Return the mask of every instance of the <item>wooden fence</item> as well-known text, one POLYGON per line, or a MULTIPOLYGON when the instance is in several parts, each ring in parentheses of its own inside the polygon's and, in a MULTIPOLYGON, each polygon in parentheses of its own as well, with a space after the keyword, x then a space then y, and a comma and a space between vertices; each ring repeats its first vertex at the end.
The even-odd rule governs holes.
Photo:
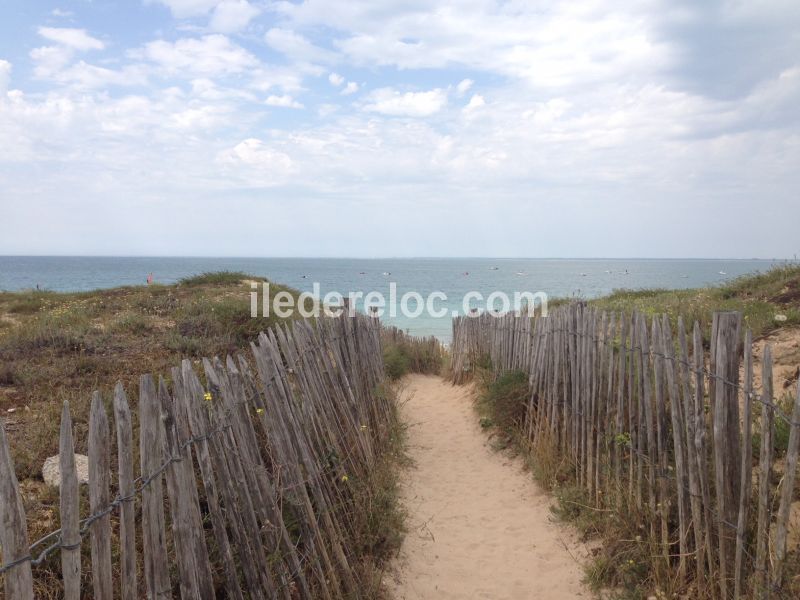
POLYGON ((64 404, 61 425, 60 529, 29 547, 23 504, 3 428, 0 422, 0 541, 5 598, 19 600, 34 598, 36 570, 60 557, 64 598, 175 598, 364 598, 373 596, 353 565, 357 515, 364 512, 355 491, 386 444, 391 416, 390 399, 374 392, 383 377, 379 320, 361 316, 298 322, 260 334, 249 361, 244 355, 202 360, 202 379, 187 359, 166 378, 142 375, 138 392, 138 410, 131 410, 124 387, 116 386, 112 401, 96 392, 92 399, 89 428, 89 507, 81 506, 69 405, 64 404), (136 476, 134 434, 138 423, 140 469, 136 476), (91 565, 81 564, 83 544, 91 546, 91 565), (91 592, 80 587, 88 566, 91 574, 91 592))
POLYGON ((789 532, 800 441, 800 392, 785 411, 773 399, 771 349, 767 344, 762 357, 760 390, 755 387, 752 333, 743 333, 740 313, 726 312, 714 314, 708 354, 698 324, 688 332, 682 320, 602 312, 578 302, 550 311, 550 316, 533 319, 516 314, 457 317, 453 325, 453 380, 460 383, 476 363, 488 357, 496 374, 517 369, 528 373, 531 395, 520 431, 536 458, 537 448, 547 447, 570 462, 572 482, 582 487, 594 508, 617 511, 630 519, 640 518, 644 533, 641 543, 649 544, 659 587, 683 590, 690 597, 748 598, 797 597, 799 552, 796 546, 791 553, 793 577, 787 576, 787 540, 800 534, 799 527, 789 532), (789 431, 788 446, 781 461, 774 452, 776 425, 780 420, 789 431))

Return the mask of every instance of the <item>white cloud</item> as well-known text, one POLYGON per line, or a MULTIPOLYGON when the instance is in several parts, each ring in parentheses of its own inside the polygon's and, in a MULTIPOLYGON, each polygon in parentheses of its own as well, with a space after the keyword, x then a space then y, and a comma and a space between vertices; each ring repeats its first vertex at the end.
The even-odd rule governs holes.
POLYGON ((269 95, 265 101, 267 105, 277 107, 293 108, 298 109, 303 108, 303 105, 295 100, 289 95, 269 95))
POLYGON ((283 2, 276 6, 290 25, 299 28, 331 27, 344 32, 335 42, 336 47, 352 64, 372 66, 393 66, 403 69, 462 67, 519 78, 539 87, 560 87, 616 78, 626 80, 649 73, 656 68, 668 68, 673 57, 670 46, 656 30, 666 18, 658 3, 649 2, 620 5, 610 9, 593 1, 578 3, 473 2, 468 9, 445 2, 433 5, 419 2, 377 10, 369 4, 354 3, 347 0, 308 0, 299 4, 283 2))
POLYGON ((62 17, 64 18, 73 16, 73 13, 70 11, 57 8, 56 8, 51 11, 51 15, 55 17, 62 17))
POLYGON ((54 77, 72 60, 74 53, 72 49, 62 46, 43 46, 31 50, 30 56, 34 63, 34 75, 38 78, 49 78, 54 77))
POLYGON ((368 98, 364 110, 392 116, 400 116, 423 117, 433 115, 442 109, 447 103, 447 94, 440 88, 424 92, 410 92, 402 93, 390 88, 381 88, 372 92, 368 98))
POLYGON ((246 0, 225 0, 216 6, 212 15, 209 26, 213 31, 225 33, 231 33, 236 32, 245 28, 256 15, 261 11, 246 0))
POLYGON ((341 92, 342 95, 350 95, 358 91, 359 85, 355 82, 350 81, 346 85, 341 92))
POLYGON ((206 14, 220 3, 220 0, 145 0, 146 3, 159 3, 169 8, 175 18, 184 18, 200 16, 206 14))
POLYGON ((256 67, 259 63, 258 59, 248 51, 230 41, 225 35, 213 34, 198 38, 182 38, 173 43, 161 40, 147 43, 141 52, 137 51, 133 55, 143 57, 157 64, 170 74, 185 74, 206 76, 210 77, 241 72, 256 67))
MULTIPOLYGON (((106 252, 153 252, 169 239, 163 252, 307 252, 324 254, 408 252, 466 254, 477 240, 496 253, 630 254, 669 254, 686 225, 676 215, 694 213, 692 242, 677 250, 691 255, 751 254, 792 256, 796 239, 790 227, 800 219, 800 143, 800 51, 800 4, 778 0, 768 9, 729 3, 717 7, 657 0, 607 6, 596 0, 571 3, 476 0, 461 6, 447 0, 369 3, 341 0, 247 3, 271 13, 265 41, 280 57, 257 40, 261 25, 237 13, 244 0, 161 0, 185 22, 170 22, 166 9, 151 10, 166 40, 147 37, 156 28, 130 22, 131 36, 114 38, 114 53, 90 64, 81 53, 109 47, 113 30, 44 29, 37 48, 37 22, 20 29, 36 82, 29 89, 8 91, 11 65, 0 60, 0 211, 8 221, 0 252, 93 252, 101 239, 106 252), (407 204, 398 219, 353 237, 360 246, 347 247, 352 214, 379 214, 407 204), (366 84, 345 79, 362 66, 385 88, 377 90, 372 82, 357 100, 328 105, 332 90, 353 94, 366 84), (301 246, 287 197, 321 222, 301 246), (263 235, 242 236, 240 226, 256 228, 268 220, 284 246, 264 247, 263 235), (602 244, 591 232, 619 225, 635 233, 624 240, 602 244), (137 226, 142 221, 171 224, 180 217, 186 226, 168 236, 137 226), (739 80, 734 94, 713 95, 704 79, 739 80), (701 226, 722 215, 729 237, 710 236, 701 226), (245 41, 207 33, 210 27, 250 31, 245 41), (558 236, 564 213, 575 215, 576 236, 558 236), (493 217, 486 198, 508 200, 509 212, 493 217), (643 213, 663 224, 656 233, 636 226, 643 213), (32 247, 31 222, 41 223, 49 235, 32 247), (218 204, 221 198, 242 212, 193 210, 218 204), (135 50, 119 47, 127 38, 151 41, 135 50), (412 220, 422 210, 430 217, 421 231, 412 220), (298 107, 301 99, 309 110, 292 114, 277 107, 298 107), (198 243, 198 230, 216 233, 198 243), (459 236, 435 234, 458 229, 459 236)), ((25 86, 15 59, 11 88, 25 86)))
POLYGON ((105 47, 104 42, 89 35, 85 29, 45 27, 39 27, 38 30, 39 35, 47 39, 78 51, 101 50, 105 47))
POLYGON ((79 61, 79 62, 53 75, 52 78, 59 82, 71 85, 78 88, 105 88, 109 86, 130 86, 145 85, 147 81, 147 71, 139 65, 127 66, 119 70, 105 68, 79 61))
POLYGON ((485 100, 482 95, 474 94, 471 98, 469 102, 464 109, 466 111, 473 111, 485 105, 486 104, 485 100))
POLYGON ((465 94, 473 85, 474 81, 470 79, 463 79, 457 86, 457 91, 460 96, 465 94))
POLYGON ((255 170, 254 175, 259 179, 259 183, 266 185, 277 183, 293 170, 294 164, 290 156, 285 153, 270 147, 261 140, 256 138, 249 138, 242 141, 231 148, 220 153, 217 160, 222 164, 237 167, 245 166, 255 170))
POLYGON ((8 88, 12 66, 10 62, 0 59, 0 98, 5 95, 8 88))
POLYGON ((334 52, 317 46, 302 35, 288 29, 274 28, 266 32, 265 36, 265 40, 268 45, 275 50, 285 55, 292 60, 315 63, 327 63, 336 61, 336 56, 334 52))

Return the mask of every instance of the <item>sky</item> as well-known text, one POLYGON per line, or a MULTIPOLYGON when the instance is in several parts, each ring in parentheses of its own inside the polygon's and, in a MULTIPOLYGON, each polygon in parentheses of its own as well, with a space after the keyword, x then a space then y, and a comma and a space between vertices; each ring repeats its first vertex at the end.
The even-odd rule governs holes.
POLYGON ((4 0, 0 6, 0 254, 35 255, 671 257, 792 258, 800 249, 800 4, 795 0, 496 1, 492 0, 307 0, 300 2, 256 0, 4 0))

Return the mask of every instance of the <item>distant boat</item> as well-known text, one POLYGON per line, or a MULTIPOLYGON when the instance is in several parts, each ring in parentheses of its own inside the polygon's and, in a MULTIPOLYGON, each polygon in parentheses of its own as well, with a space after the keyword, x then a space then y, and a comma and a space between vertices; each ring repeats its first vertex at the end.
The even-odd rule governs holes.
POLYGON ((468 276, 469 274, 469 272, 464 272, 463 274, 464 276, 468 276))
POLYGON ((605 273, 609 274, 613 272, 609 270, 605 270, 605 273))
POLYGON ((518 276, 522 276, 526 274, 525 273, 521 271, 520 271, 516 272, 517 277, 518 276))
POLYGON ((722 275, 726 275, 728 274, 724 271, 719 271, 719 274, 722 275))
POLYGON ((367 274, 363 271, 359 272, 359 275, 363 275, 367 274))
POLYGON ((582 272, 581 274, 580 272, 580 275, 585 277, 586 275, 587 277, 587 274, 582 272))
POLYGON ((389 272, 383 272, 383 273, 384 276, 388 276, 392 274, 389 272))
POLYGON ((681 278, 688 278, 688 275, 684 275, 686 274, 682 275, 681 274, 681 278))
POLYGON ((499 270, 499 267, 495 266, 493 266, 488 269, 494 271, 499 270))

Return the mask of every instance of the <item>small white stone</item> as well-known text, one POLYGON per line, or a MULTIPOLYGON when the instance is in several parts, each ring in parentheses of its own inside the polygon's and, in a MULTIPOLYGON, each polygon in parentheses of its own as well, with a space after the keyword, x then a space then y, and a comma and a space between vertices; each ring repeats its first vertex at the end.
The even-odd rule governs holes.
MULTIPOLYGON (((42 476, 46 484, 53 486, 60 487, 60 458, 58 454, 47 458, 44 463, 42 469, 42 476)), ((80 484, 88 484, 89 478, 89 474, 88 456, 75 453, 75 461, 78 480, 80 484)))

